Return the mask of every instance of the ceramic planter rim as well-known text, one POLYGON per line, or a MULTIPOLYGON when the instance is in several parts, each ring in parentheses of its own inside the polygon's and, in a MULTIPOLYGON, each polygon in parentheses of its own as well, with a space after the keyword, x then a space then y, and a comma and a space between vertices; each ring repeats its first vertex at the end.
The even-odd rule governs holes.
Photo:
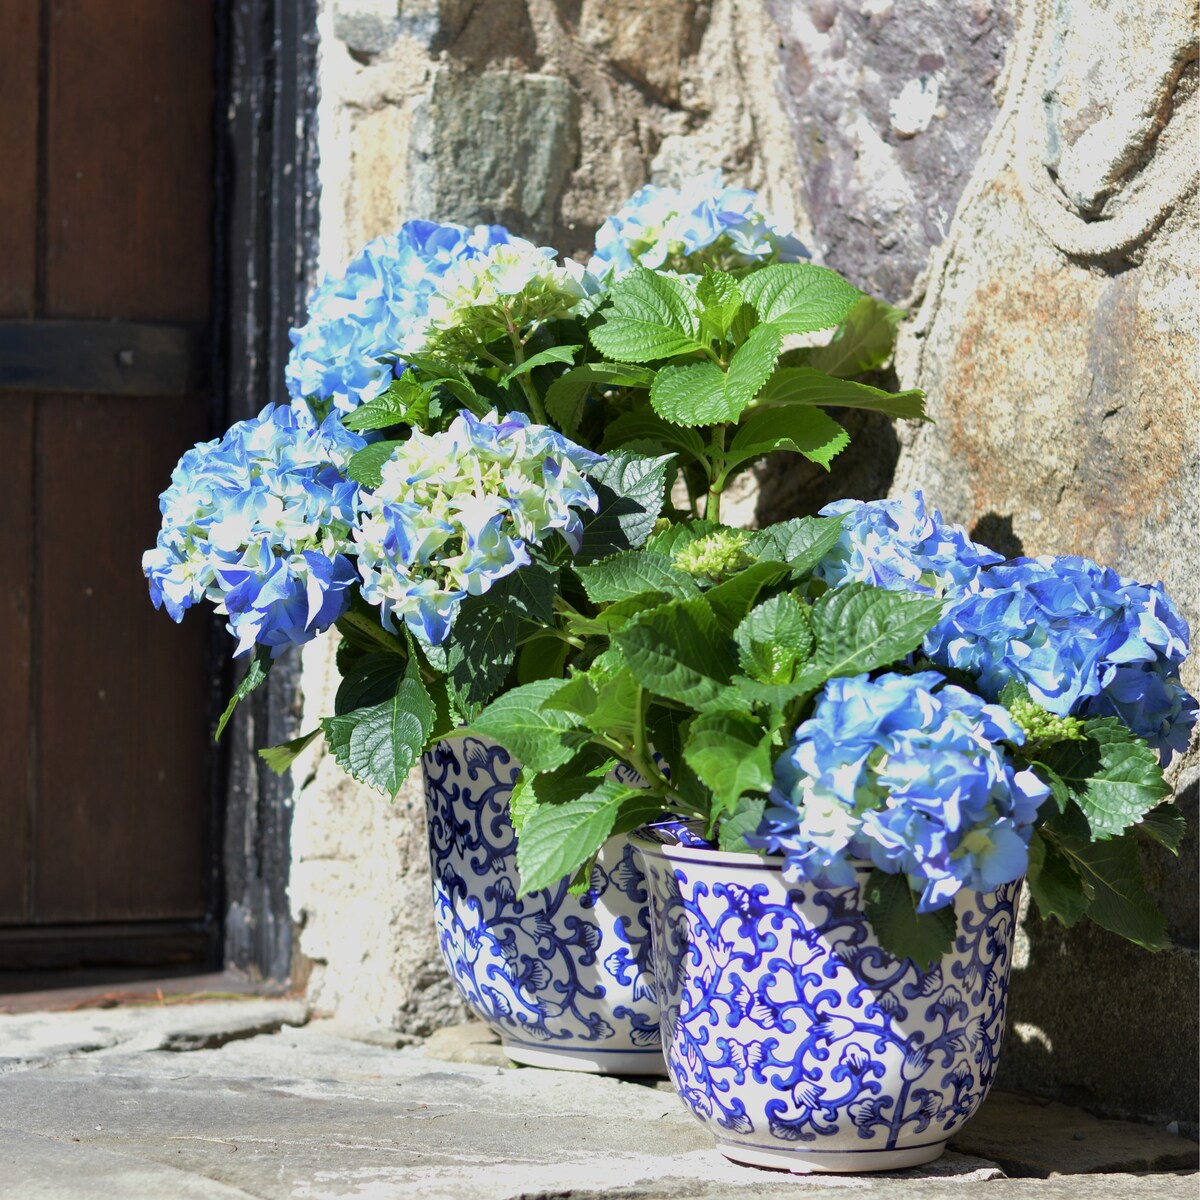
MULTIPOLYGON (((779 855, 762 855, 748 851, 730 851, 701 846, 689 846, 678 842, 664 843, 647 836, 646 832, 655 828, 655 824, 651 823, 634 830, 627 835, 638 851, 645 854, 653 854, 679 861, 693 861, 748 870, 781 871, 786 864, 786 859, 779 855)), ((874 864, 864 859, 850 859, 851 864, 857 875, 868 875, 875 869, 874 864)))

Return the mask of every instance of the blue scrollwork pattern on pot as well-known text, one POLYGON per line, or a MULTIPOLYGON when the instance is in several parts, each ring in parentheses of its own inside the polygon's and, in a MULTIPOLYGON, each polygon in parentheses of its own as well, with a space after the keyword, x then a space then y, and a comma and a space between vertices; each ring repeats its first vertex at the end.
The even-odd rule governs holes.
POLYGON ((1019 881, 989 893, 961 893, 956 904, 960 930, 953 951, 927 971, 882 951, 859 904, 870 868, 861 871, 856 886, 831 889, 784 881, 777 860, 713 851, 634 834, 649 882, 664 1043, 670 1077, 688 1108, 715 1134, 723 1154, 741 1161, 800 1170, 860 1171, 917 1165, 937 1157, 949 1136, 978 1109, 993 1080, 1002 1039, 1019 881))
POLYGON ((586 894, 570 896, 567 882, 517 899, 516 836, 507 811, 519 765, 503 748, 483 738, 468 736, 445 740, 424 755, 423 764, 436 926, 441 953, 457 987, 472 1011, 498 1033, 511 1058, 524 1063, 606 1073, 664 1074, 645 878, 628 839, 612 838, 599 855, 586 894))

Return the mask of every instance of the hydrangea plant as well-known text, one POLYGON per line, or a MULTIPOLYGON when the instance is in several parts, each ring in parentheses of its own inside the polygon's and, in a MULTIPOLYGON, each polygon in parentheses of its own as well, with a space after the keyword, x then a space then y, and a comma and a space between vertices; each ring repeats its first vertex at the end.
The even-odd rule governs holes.
POLYGON ((748 532, 722 523, 722 499, 729 481, 773 451, 794 452, 827 471, 850 440, 834 414, 857 407, 895 418, 925 419, 921 392, 880 390, 868 380, 890 355, 900 313, 819 264, 752 194, 706 175, 677 188, 645 187, 600 228, 587 269, 499 229, 412 222, 371 244, 315 292, 287 369, 291 406, 275 407, 184 456, 163 499, 163 531, 144 563, 153 599, 175 618, 203 598, 225 617, 248 668, 224 716, 265 677, 278 654, 335 626, 342 683, 331 714, 296 742, 260 752, 279 771, 318 736, 353 777, 393 796, 424 749, 456 728, 495 738, 524 765, 511 804, 524 890, 589 883, 590 863, 606 839, 663 813, 687 819, 720 848, 778 854, 790 876, 837 887, 857 863, 870 865, 869 912, 885 948, 929 962, 954 938, 953 897, 1026 875, 1041 912, 1072 924, 1084 914, 1150 948, 1165 944, 1164 926, 1139 881, 1138 837, 1177 847, 1182 820, 1167 799, 1162 762, 1187 741, 1197 710, 1179 680, 1189 632, 1165 594, 1079 559, 1003 560, 914 496, 830 505, 819 514, 748 532))

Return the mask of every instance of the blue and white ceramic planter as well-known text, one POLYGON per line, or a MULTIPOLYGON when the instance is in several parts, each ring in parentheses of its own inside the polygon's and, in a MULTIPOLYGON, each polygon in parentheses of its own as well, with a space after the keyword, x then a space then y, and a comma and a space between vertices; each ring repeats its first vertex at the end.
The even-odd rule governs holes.
POLYGON ((581 896, 569 896, 566 882, 517 900, 516 838, 508 813, 510 795, 520 767, 503 748, 485 739, 471 736, 444 740, 423 757, 435 914, 441 953, 460 992, 474 1013, 498 1033, 510 1058, 522 1064, 610 1074, 665 1074, 653 971, 645 880, 627 838, 614 838, 601 851, 592 879, 592 890, 581 896))
POLYGON ((961 893, 957 902, 959 933, 954 950, 929 972, 882 951, 858 903, 870 869, 863 868, 854 887, 826 889, 784 881, 780 861, 684 845, 652 828, 632 834, 649 881, 664 1046, 670 1076, 682 1100, 716 1138, 721 1152, 735 1161, 802 1172, 859 1172, 914 1167, 940 1156, 948 1137, 974 1114, 989 1090, 1001 1045, 1019 881, 989 894, 961 893))

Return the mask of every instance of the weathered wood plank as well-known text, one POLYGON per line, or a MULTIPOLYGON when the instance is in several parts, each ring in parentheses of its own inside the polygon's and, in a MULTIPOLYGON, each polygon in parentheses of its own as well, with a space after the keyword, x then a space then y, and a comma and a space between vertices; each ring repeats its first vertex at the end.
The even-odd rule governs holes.
POLYGON ((34 502, 33 466, 34 401, 31 396, 10 395, 0 410, 0 510, 9 516, 0 522, 0 563, 5 564, 0 589, 0 831, 0 924, 19 922, 26 917, 29 879, 30 723, 32 639, 33 526, 30 517, 34 502))
POLYGON ((35 0, 8 0, 0 18, 0 165, 0 275, 0 316, 32 316, 35 311, 37 286, 38 139, 39 129, 38 75, 39 67, 39 3, 35 0))
POLYGON ((48 68, 45 316, 103 317, 169 321, 205 320, 210 307, 212 174, 213 14, 210 3, 124 0, 119 4, 74 2, 51 4, 48 68))
POLYGON ((41 687, 37 718, 40 752, 34 837, 34 916, 39 923, 204 916, 207 841, 209 689, 206 621, 198 612, 180 627, 152 608, 140 570, 140 554, 153 544, 159 522, 156 499, 180 453, 207 433, 205 401, 166 398, 151 404, 132 398, 69 397, 40 398, 36 453, 43 477, 37 523, 41 687))

